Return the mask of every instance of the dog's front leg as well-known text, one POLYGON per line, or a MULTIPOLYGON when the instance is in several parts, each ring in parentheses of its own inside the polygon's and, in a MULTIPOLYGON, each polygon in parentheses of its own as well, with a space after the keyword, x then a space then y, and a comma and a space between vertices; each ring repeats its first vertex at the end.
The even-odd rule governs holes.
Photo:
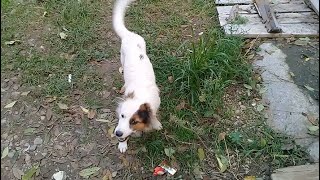
POLYGON ((123 153, 127 150, 128 146, 127 143, 128 139, 124 140, 126 141, 120 142, 119 141, 118 148, 121 153, 123 153))

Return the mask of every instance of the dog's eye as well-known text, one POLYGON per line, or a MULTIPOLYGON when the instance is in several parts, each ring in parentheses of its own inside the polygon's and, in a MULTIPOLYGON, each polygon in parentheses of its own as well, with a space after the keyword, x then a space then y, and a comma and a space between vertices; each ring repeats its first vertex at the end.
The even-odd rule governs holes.
POLYGON ((130 124, 133 125, 137 124, 138 122, 133 119, 130 119, 130 124))
POLYGON ((124 114, 121 114, 121 117, 124 118, 125 117, 124 114))

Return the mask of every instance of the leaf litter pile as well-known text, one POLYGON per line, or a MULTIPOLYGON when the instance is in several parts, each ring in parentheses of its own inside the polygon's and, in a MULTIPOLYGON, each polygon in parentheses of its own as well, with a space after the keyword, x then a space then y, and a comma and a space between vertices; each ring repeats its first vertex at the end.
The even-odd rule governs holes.
MULTIPOLYGON (((88 179, 121 179, 121 171, 127 171, 133 168, 137 169, 141 167, 134 158, 134 153, 123 155, 118 152, 116 138, 112 138, 116 122, 114 113, 109 109, 98 108, 93 108, 71 99, 82 94, 78 91, 68 100, 61 98, 48 96, 43 99, 34 99, 37 93, 37 89, 33 87, 29 88, 16 85, 18 83, 16 78, 2 80, 1 86, 2 92, 1 105, 2 109, 1 114, 1 162, 1 168, 10 173, 1 173, 1 177, 5 179, 21 179, 25 180, 34 179, 51 179, 62 180, 66 178, 73 179, 83 178, 88 179), (78 102, 73 104, 69 102, 78 102)), ((149 176, 152 176, 152 172, 148 172, 149 176)))

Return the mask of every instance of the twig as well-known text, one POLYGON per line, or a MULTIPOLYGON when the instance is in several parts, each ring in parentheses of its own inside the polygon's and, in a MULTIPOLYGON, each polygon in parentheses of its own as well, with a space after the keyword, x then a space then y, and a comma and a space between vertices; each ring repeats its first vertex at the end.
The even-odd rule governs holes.
MULTIPOLYGON (((195 143, 190 143, 178 140, 171 136, 164 134, 166 138, 169 138, 174 140, 180 143, 185 144, 192 145, 195 143)), ((198 145, 198 144, 197 143, 197 145, 198 145)))
POLYGON ((248 48, 244 55, 245 56, 249 53, 255 43, 259 37, 259 35, 257 35, 257 36, 251 43, 249 47, 249 50, 248 48))

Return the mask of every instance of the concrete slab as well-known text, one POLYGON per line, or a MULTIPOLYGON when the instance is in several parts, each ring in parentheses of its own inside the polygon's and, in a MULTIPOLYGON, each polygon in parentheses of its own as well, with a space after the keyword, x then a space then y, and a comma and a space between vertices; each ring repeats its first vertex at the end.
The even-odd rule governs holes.
POLYGON ((288 65, 286 62, 287 55, 272 43, 263 43, 260 47, 261 51, 257 53, 263 57, 263 59, 255 61, 254 65, 255 69, 260 71, 267 91, 263 96, 263 99, 269 103, 269 107, 268 114, 269 112, 268 124, 274 129, 285 134, 293 137, 298 145, 306 147, 309 151, 310 156, 313 161, 318 162, 319 160, 319 145, 319 138, 308 134, 308 128, 311 124, 304 114, 311 114, 317 118, 319 118, 319 104, 307 94, 303 92, 293 80, 290 75, 290 70, 288 65))
POLYGON ((317 162, 316 164, 304 165, 298 166, 294 166, 278 169, 275 172, 275 173, 271 175, 272 180, 314 180, 318 180, 319 178, 319 165, 317 162))

